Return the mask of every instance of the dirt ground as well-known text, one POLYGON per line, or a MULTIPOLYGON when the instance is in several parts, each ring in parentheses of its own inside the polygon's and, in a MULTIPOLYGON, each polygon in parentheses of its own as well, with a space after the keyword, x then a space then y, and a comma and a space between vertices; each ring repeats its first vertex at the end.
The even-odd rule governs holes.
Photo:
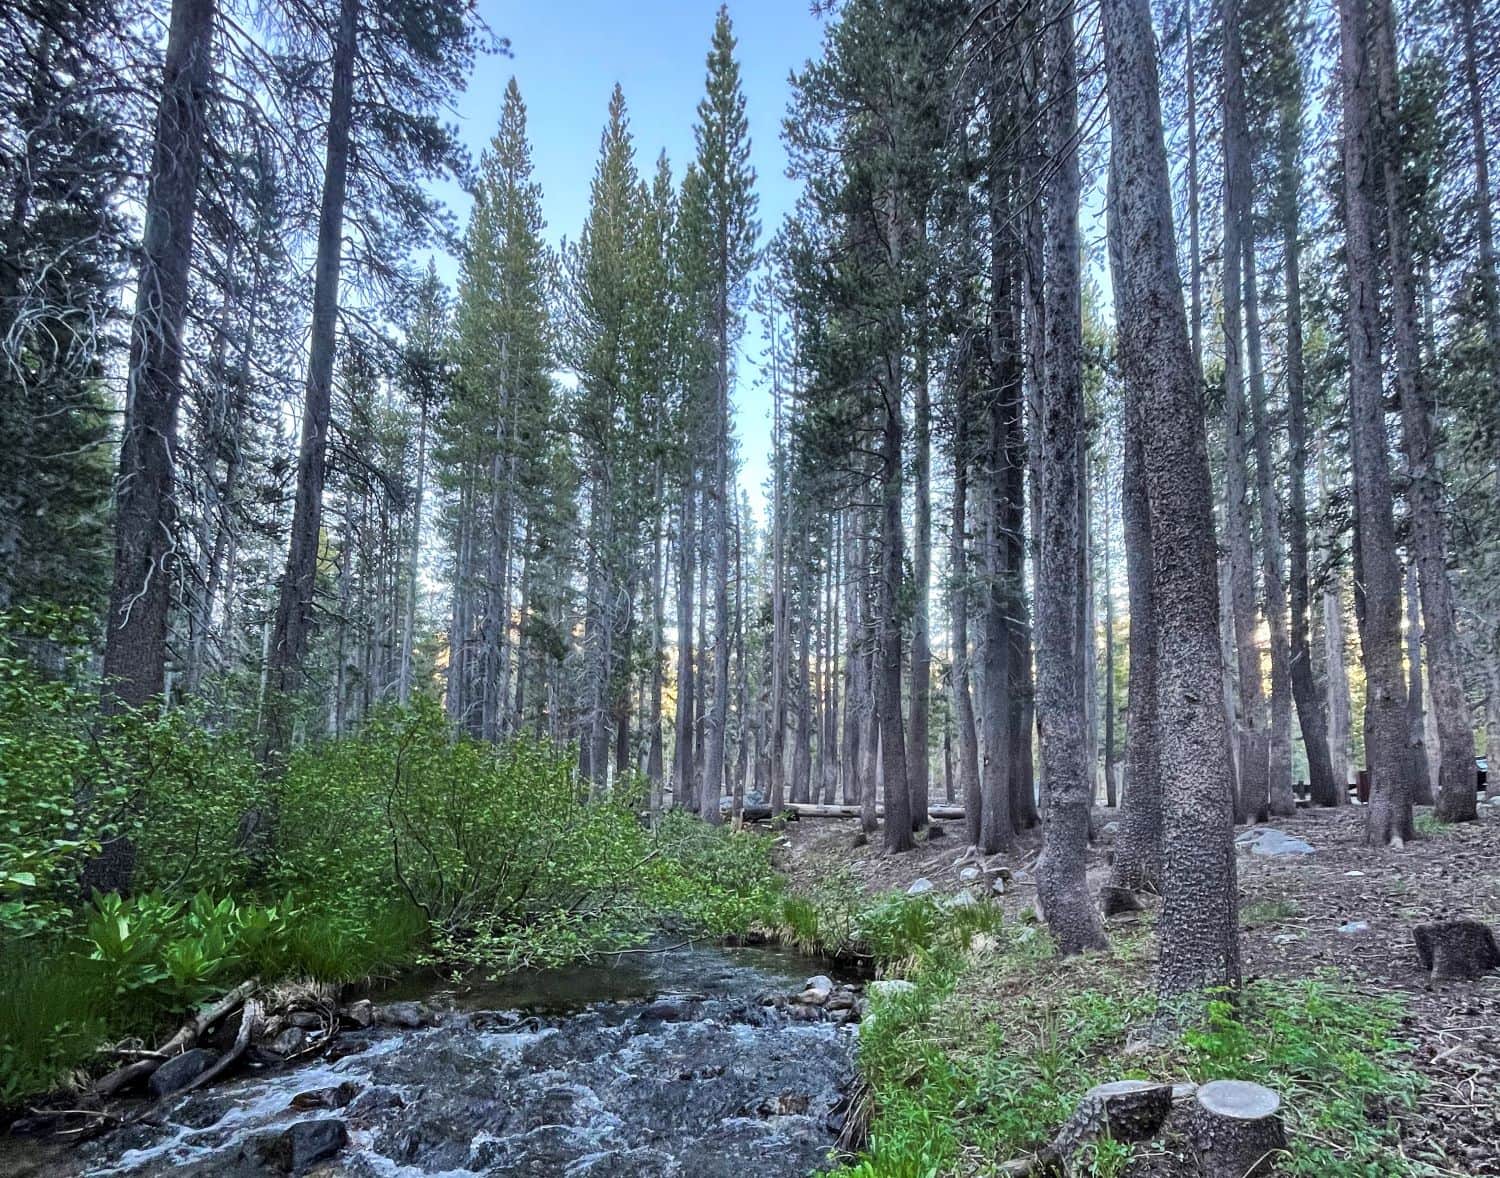
MULTIPOLYGON (((1332 969, 1359 993, 1403 995, 1408 1011, 1402 1035, 1427 1086, 1417 1109, 1403 1120, 1403 1146, 1408 1156, 1450 1173, 1500 1175, 1500 972, 1477 982, 1431 983, 1416 959, 1411 928, 1428 920, 1469 917, 1500 927, 1500 806, 1481 805, 1480 822, 1436 829, 1419 816, 1424 835, 1401 851, 1362 846, 1362 807, 1305 811, 1269 824, 1314 846, 1313 855, 1279 858, 1237 855, 1245 977, 1296 977, 1332 969)), ((869 893, 903 887, 924 876, 941 892, 957 892, 964 885, 959 872, 974 863, 959 822, 941 823, 943 833, 907 854, 890 856, 875 846, 857 846, 858 820, 809 819, 789 824, 778 854, 780 865, 801 887, 813 887, 842 865, 869 893)), ((1014 854, 992 858, 1014 873, 1002 902, 1013 913, 1036 902, 1031 870, 1040 849, 1035 833, 1014 854)), ((1095 891, 1108 875, 1109 841, 1103 836, 1090 853, 1090 878, 1095 891)), ((1103 831, 1115 814, 1103 809, 1096 812, 1096 829, 1103 831)))

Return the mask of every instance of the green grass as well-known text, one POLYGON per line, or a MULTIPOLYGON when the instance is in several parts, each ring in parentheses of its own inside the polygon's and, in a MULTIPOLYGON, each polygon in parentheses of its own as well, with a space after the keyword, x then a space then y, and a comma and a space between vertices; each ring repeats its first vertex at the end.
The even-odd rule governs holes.
POLYGON ((0 1107, 14 1104, 26 1095, 59 1087, 93 1060, 99 1044, 105 1040, 112 1016, 119 1022, 111 991, 98 970, 78 955, 50 945, 30 942, 22 950, 0 953, 0 1068, 0 1107))
MULTIPOLYGON (((1323 1178, 1381 1178, 1418 1172, 1399 1154, 1392 1113, 1414 1102, 1418 1078, 1401 1064, 1395 1035, 1401 1009, 1394 999, 1356 997, 1329 980, 1255 981, 1246 986, 1237 1005, 1211 1001, 1204 1024, 1166 1046, 1125 1049, 1154 1017, 1148 932, 1116 939, 1113 953, 1057 960, 1042 929, 1016 924, 976 942, 979 951, 937 953, 910 974, 917 988, 879 1003, 861 1029, 860 1068, 873 1100, 870 1140, 862 1157, 836 1172, 838 1178, 929 1178, 953 1174, 991 1175, 1004 1161, 1032 1152, 1047 1142, 1088 1087, 1124 1077, 1170 1081, 1236 1078, 1264 1083, 1282 1094, 1292 1147, 1279 1172, 1323 1178)), ((1082 1160, 1083 1172, 1105 1178, 1122 1173, 1130 1152, 1116 1143, 1104 1143, 1082 1160)))
POLYGON ((1241 927, 1253 927, 1275 924, 1300 915, 1301 911, 1300 904, 1289 898, 1276 897, 1253 900, 1241 906, 1240 912, 1241 927))

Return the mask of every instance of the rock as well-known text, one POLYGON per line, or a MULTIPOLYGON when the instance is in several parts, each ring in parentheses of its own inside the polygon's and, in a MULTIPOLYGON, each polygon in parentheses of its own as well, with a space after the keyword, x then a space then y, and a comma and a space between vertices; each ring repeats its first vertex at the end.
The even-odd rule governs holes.
POLYGON ((289 1107, 300 1110, 320 1108, 335 1109, 348 1105, 359 1093, 359 1087, 350 1080, 336 1086, 306 1091, 297 1094, 292 1098, 289 1107))
POLYGON ((283 1030, 267 1045, 270 1051, 284 1057, 294 1055, 300 1051, 307 1045, 308 1037, 306 1030, 296 1026, 290 1026, 283 1030))
POLYGON ((1313 854, 1315 850, 1310 844, 1274 828, 1264 827, 1249 831, 1236 838, 1236 843, 1242 850, 1248 847, 1250 854, 1272 857, 1292 857, 1313 854))
POLYGON ((915 991, 916 987, 914 983, 905 979, 882 979, 871 982, 867 988, 867 992, 871 997, 888 998, 897 995, 907 994, 915 991))
POLYGON ((148 1089, 153 1097, 160 1099, 180 1090, 197 1078, 218 1060, 220 1054, 207 1048, 193 1048, 163 1062, 152 1074, 148 1082, 148 1089))
POLYGON ((332 1118, 296 1122, 278 1135, 258 1141, 258 1152, 266 1163, 284 1173, 301 1175, 318 1163, 336 1155, 347 1144, 348 1134, 345 1122, 332 1118))
POLYGON ((1203 1178, 1245 1178, 1272 1173, 1276 1155, 1286 1147, 1285 1131, 1279 1114, 1280 1098, 1270 1089, 1245 1081, 1219 1080, 1202 1085, 1198 1090, 1192 1111, 1189 1132, 1203 1178))
POLYGON ((1362 877, 1366 875, 1364 871, 1355 869, 1357 870, 1351 870, 1344 872, 1345 877, 1362 877))
POLYGON ((672 1022, 687 1021, 691 1019, 691 1013, 682 999, 661 999, 647 1005, 637 1017, 639 1022, 672 1022))
POLYGON ((991 885, 991 890, 994 895, 1004 895, 1007 891, 1007 884, 1005 876, 997 876, 991 885))
POLYGON ((323 1021, 320 1015, 313 1011, 307 1010, 296 1010, 288 1013, 285 1018, 288 1025, 306 1030, 313 1030, 322 1029, 323 1021))
POLYGON ((855 995, 847 989, 841 989, 830 996, 825 1004, 825 1008, 830 1012, 853 1009, 856 1003, 855 995))
POLYGON ((1121 829, 1120 822, 1112 820, 1104 824, 1100 829, 1099 834, 1103 837, 1112 840, 1117 837, 1121 829))
POLYGON ((377 1008, 375 1012, 375 1021, 383 1025, 409 1029, 417 1029, 432 1025, 436 1021, 431 1011, 420 1002, 404 1001, 390 1004, 377 1008))
POLYGON ((1423 968, 1429 970, 1433 981, 1478 978, 1500 965, 1500 951, 1493 931, 1481 921, 1464 919, 1429 923, 1416 926, 1413 932, 1419 962, 1423 968))
POLYGON ((1370 931, 1370 924, 1366 921, 1351 921, 1339 926, 1337 931, 1342 934, 1349 935, 1359 935, 1370 931))
POLYGON ((914 881, 906 890, 906 894, 910 896, 919 896, 926 895, 934 891, 935 887, 931 880, 925 877, 921 877, 914 881))
POLYGON ((375 1022, 375 1008, 369 999, 359 999, 345 1007, 341 1012, 342 1018, 347 1022, 360 1029, 368 1028, 375 1022))
POLYGON ((946 902, 946 907, 951 909, 972 907, 979 902, 973 892, 966 889, 949 898, 946 902))
POLYGON ((960 880, 967 883, 979 880, 983 874, 979 868, 975 866, 969 866, 961 870, 959 874, 960 880))
POLYGON ((804 984, 804 997, 808 994, 816 995, 815 1001, 819 1003, 825 1002, 834 990, 834 984, 831 978, 824 975, 817 975, 807 980, 804 984))

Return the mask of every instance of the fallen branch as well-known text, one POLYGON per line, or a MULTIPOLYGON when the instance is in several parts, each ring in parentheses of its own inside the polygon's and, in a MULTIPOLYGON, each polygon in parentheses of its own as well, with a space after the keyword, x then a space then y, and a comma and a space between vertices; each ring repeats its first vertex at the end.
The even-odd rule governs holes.
POLYGON ((166 1059, 181 1052, 194 1045, 203 1034, 221 1019, 243 1005, 256 990, 258 983, 252 978, 231 990, 213 1006, 201 1011, 186 1023, 151 1056, 136 1060, 115 1070, 98 1081, 94 1087, 94 1095, 108 1097, 135 1082, 150 1077, 166 1059))
POLYGON ((244 1003, 240 1025, 234 1042, 230 1049, 208 1068, 171 1095, 175 1096, 207 1085, 230 1068, 245 1052, 252 1038, 263 1022, 263 1011, 260 1001, 248 998, 244 1003))

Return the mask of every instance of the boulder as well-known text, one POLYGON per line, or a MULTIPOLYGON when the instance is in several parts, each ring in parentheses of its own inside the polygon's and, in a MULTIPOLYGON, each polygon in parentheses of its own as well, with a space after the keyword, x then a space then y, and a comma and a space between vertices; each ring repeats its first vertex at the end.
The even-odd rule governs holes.
POLYGON ((926 895, 934 891, 935 886, 931 881, 924 876, 915 880, 906 890, 906 894, 910 896, 919 896, 926 895))
POLYGON ((283 1057, 295 1055, 306 1047, 308 1040, 307 1031, 297 1026, 289 1026, 283 1030, 267 1045, 270 1051, 283 1057))
POLYGON ((978 867, 970 865, 960 871, 959 876, 960 880, 966 883, 974 882, 980 879, 982 872, 978 867))
POLYGON ((206 1048, 194 1048, 166 1060, 153 1072, 148 1082, 148 1088, 152 1096, 160 1099, 180 1090, 196 1079, 218 1061, 219 1053, 206 1048))
POLYGON ((1359 935, 1370 931, 1370 925, 1368 921, 1352 921, 1342 924, 1337 931, 1342 934, 1349 935, 1359 935))
POLYGON ((894 978, 872 981, 867 988, 867 992, 871 997, 888 998, 894 996, 913 992, 916 988, 914 983, 905 979, 894 978))
POLYGON ((324 1118, 295 1123, 280 1133, 258 1141, 258 1152, 266 1164, 283 1173, 300 1175, 319 1163, 332 1157, 345 1147, 348 1139, 347 1127, 343 1121, 333 1118, 324 1118))
POLYGON ((342 1019, 360 1029, 368 1028, 375 1022, 375 1008, 369 999, 359 999, 345 1007, 341 1012, 342 1019))
POLYGON ((1493 931, 1483 922, 1466 919, 1428 923, 1416 926, 1413 931, 1418 958, 1422 967, 1430 972, 1433 981, 1479 978, 1500 965, 1500 951, 1493 931))
POLYGON ((423 1003, 412 1001, 402 1001, 380 1007, 375 1010, 374 1020, 383 1025, 409 1029, 416 1029, 432 1025, 436 1021, 431 1011, 423 1003))
POLYGON ((336 1086, 305 1091, 297 1094, 292 1098, 289 1107, 300 1110, 323 1108, 330 1109, 341 1108, 349 1104, 359 1093, 359 1086, 351 1081, 346 1081, 336 1086))
POLYGON ((809 994, 814 996, 813 1000, 819 1003, 825 1002, 834 990, 834 984, 831 978, 824 975, 817 975, 807 980, 804 985, 804 1001, 809 994))

